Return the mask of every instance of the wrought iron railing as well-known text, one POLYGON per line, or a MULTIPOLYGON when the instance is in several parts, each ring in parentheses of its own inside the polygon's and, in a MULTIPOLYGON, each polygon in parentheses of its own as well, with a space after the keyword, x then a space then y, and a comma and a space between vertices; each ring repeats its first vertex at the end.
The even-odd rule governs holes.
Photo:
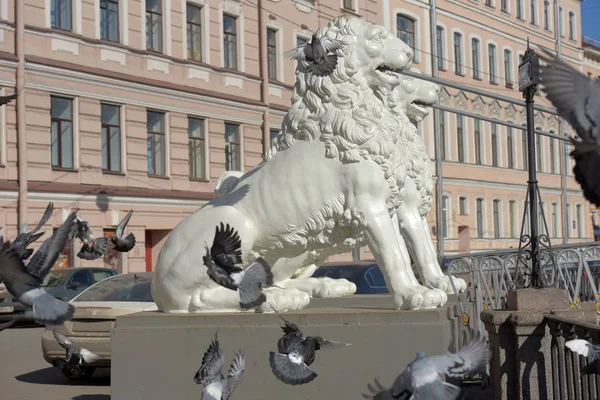
MULTIPOLYGON (((501 310, 506 308, 508 290, 527 287, 531 284, 531 261, 529 253, 523 251, 519 256, 518 249, 498 250, 488 252, 477 252, 446 257, 448 275, 465 279, 469 284, 465 293, 459 294, 454 287, 461 313, 467 314, 463 319, 474 329, 484 332, 484 327, 479 318, 481 311, 487 309, 501 310), (468 302, 474 302, 475 316, 470 311, 468 302)), ((553 246, 551 251, 545 248, 540 251, 543 279, 546 286, 566 289, 571 307, 580 309, 580 303, 587 301, 600 302, 600 242, 588 242, 553 246), (556 264, 551 263, 553 257, 556 264)))

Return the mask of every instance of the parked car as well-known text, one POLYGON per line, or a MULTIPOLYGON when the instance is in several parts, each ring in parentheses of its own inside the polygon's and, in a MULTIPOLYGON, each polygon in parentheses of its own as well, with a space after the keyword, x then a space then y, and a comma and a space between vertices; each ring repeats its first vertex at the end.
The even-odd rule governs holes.
MULTIPOLYGON (((152 298, 151 292, 152 272, 143 272, 116 275, 105 279, 92 286, 71 301, 76 308, 73 319, 56 328, 59 331, 71 339, 76 346, 82 346, 104 358, 97 362, 84 367, 84 372, 89 378, 97 367, 109 367, 111 363, 111 350, 110 342, 111 330, 115 325, 117 316, 144 311, 154 311, 158 309, 152 298)), ((51 364, 56 358, 65 358, 65 349, 58 344, 52 332, 53 326, 47 326, 42 335, 42 349, 44 359, 51 364)))
MULTIPOLYGON (((72 299, 94 284, 106 278, 117 274, 116 270, 105 268, 93 268, 84 267, 80 268, 71 268, 51 270, 43 281, 42 286, 48 293, 54 297, 64 301, 68 301, 72 299)), ((8 292, 0 293, 0 322, 12 319, 16 316, 20 316, 19 321, 29 322, 33 322, 32 316, 32 308, 21 303, 8 292)))
POLYGON ((313 273, 312 277, 328 277, 334 279, 338 279, 343 278, 355 284, 357 288, 355 294, 385 294, 389 293, 385 280, 381 271, 376 263, 372 262, 361 262, 343 263, 329 263, 322 266, 313 273))

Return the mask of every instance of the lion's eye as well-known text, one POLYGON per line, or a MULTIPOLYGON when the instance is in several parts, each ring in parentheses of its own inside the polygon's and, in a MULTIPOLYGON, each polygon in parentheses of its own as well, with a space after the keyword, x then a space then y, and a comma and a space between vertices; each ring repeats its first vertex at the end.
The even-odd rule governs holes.
POLYGON ((377 42, 375 43, 380 43, 382 42, 382 38, 381 34, 377 34, 379 35, 375 35, 372 39, 372 41, 377 42))

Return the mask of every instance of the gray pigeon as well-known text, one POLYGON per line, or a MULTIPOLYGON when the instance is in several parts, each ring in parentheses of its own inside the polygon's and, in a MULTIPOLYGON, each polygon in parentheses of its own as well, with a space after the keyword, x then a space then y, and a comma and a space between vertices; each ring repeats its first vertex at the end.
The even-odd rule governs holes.
POLYGON ((579 339, 573 339, 575 340, 566 341, 564 345, 572 351, 585 357, 591 356, 593 362, 589 362, 586 366, 581 367, 581 373, 585 375, 590 374, 596 374, 600 375, 600 345, 596 345, 592 344, 585 340, 579 339))
POLYGON ((59 325, 72 318, 75 309, 73 305, 57 299, 47 293, 41 286, 44 279, 55 263, 65 246, 71 232, 75 227, 76 213, 72 212, 61 226, 54 232, 50 238, 46 239, 30 260, 27 266, 14 250, 10 249, 9 244, 0 237, 0 277, 4 280, 7 290, 22 303, 32 307, 35 321, 41 324, 59 325))
POLYGON ((241 350, 236 353, 228 372, 228 377, 224 378, 222 374, 222 369, 224 365, 224 358, 223 351, 218 340, 217 331, 213 340, 204 354, 201 366, 194 376, 194 383, 204 385, 201 400, 228 400, 238 384, 245 367, 245 355, 241 350))
POLYGON ((558 113, 574 127, 581 140, 570 139, 575 148, 570 154, 575 160, 573 171, 576 181, 581 185, 585 198, 596 206, 600 207, 600 157, 600 81, 590 79, 566 63, 556 58, 549 51, 542 49, 548 57, 540 56, 548 65, 540 67, 540 81, 549 100, 556 108, 558 113))
POLYGON ((10 328, 15 324, 16 320, 11 320, 11 321, 1 324, 0 325, 0 332, 6 329, 10 328))
POLYGON ((275 312, 284 322, 282 328, 284 335, 278 340, 278 353, 270 352, 269 359, 272 371, 279 380, 290 385, 297 385, 309 383, 318 376, 309 366, 315 361, 316 350, 321 350, 342 348, 351 345, 350 343, 343 343, 331 341, 318 336, 308 336, 304 337, 303 334, 297 325, 286 320, 271 306, 275 312))
POLYGON ((241 241, 237 232, 227 223, 226 227, 221 223, 216 228, 213 243, 210 249, 206 245, 206 254, 203 258, 209 277, 218 284, 232 290, 238 290, 240 298, 239 304, 242 309, 249 309, 262 305, 266 300, 266 296, 261 291, 263 286, 273 285, 273 276, 270 267, 264 259, 258 258, 245 270, 235 265, 242 264, 241 241))
POLYGON ((44 232, 37 233, 48 221, 51 217, 53 213, 53 204, 51 201, 48 205, 41 219, 38 224, 34 229, 29 232, 24 233, 20 233, 14 241, 10 244, 10 248, 14 250, 24 260, 29 258, 33 252, 33 249, 29 249, 28 246, 38 240, 44 233, 44 232))
POLYGON ((121 252, 128 252, 133 249, 136 243, 135 237, 133 233, 129 233, 126 237, 123 237, 125 228, 129 221, 132 215, 133 211, 131 209, 128 213, 118 225, 116 231, 115 236, 111 236, 111 240, 114 246, 114 250, 121 252))
POLYGON ((95 260, 104 255, 105 252, 108 246, 108 237, 95 237, 92 233, 90 228, 88 222, 77 217, 77 227, 76 236, 84 243, 77 255, 79 258, 87 260, 95 260))
POLYGON ((460 388, 440 379, 440 374, 444 374, 450 377, 461 378, 484 370, 491 356, 489 348, 483 336, 478 333, 471 337, 461 350, 456 353, 447 352, 443 355, 428 356, 422 352, 417 353, 416 359, 409 364, 404 372, 398 376, 390 389, 385 389, 376 378, 377 389, 369 384, 368 388, 372 392, 368 395, 363 394, 364 398, 376 400, 391 400, 395 399, 420 400, 456 400, 460 394, 460 388))
POLYGON ((66 336, 55 329, 53 329, 53 334, 58 343, 66 350, 66 356, 64 360, 60 359, 54 360, 53 365, 59 369, 67 378, 76 377, 83 377, 87 374, 80 368, 86 364, 90 364, 102 359, 102 357, 90 351, 83 347, 76 347, 72 341, 66 336))
POLYGON ((314 33, 310 42, 302 44, 294 49, 284 52, 282 56, 295 60, 305 60, 309 62, 307 69, 315 75, 320 77, 330 75, 336 68, 339 57, 335 54, 329 54, 343 48, 346 44, 345 42, 325 36, 317 37, 316 33, 314 33))

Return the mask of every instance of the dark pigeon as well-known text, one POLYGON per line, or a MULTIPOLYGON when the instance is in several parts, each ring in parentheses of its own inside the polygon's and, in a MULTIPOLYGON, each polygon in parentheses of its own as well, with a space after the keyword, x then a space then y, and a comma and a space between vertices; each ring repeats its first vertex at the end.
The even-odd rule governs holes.
POLYGON ((245 355, 241 350, 236 353, 229 370, 227 379, 222 374, 222 369, 224 365, 224 357, 222 349, 219 342, 217 333, 215 333, 215 337, 204 354, 201 366, 194 376, 194 380, 195 384, 204 385, 201 400, 228 400, 238 384, 245 367, 245 355))
POLYGON ((6 329, 8 329, 12 327, 15 323, 16 322, 15 320, 11 320, 11 321, 4 323, 0 324, 0 332, 6 329))
POLYGON ((574 177, 583 189, 584 197, 594 205, 600 207, 600 155, 600 80, 592 80, 561 60, 554 58, 553 54, 543 48, 545 55, 539 57, 548 64, 540 67, 540 81, 549 100, 557 110, 560 115, 575 129, 580 140, 571 139, 574 149, 570 154, 576 162, 573 169, 574 177))
POLYGON ((133 213, 133 210, 130 210, 117 227, 115 235, 116 236, 110 237, 116 251, 123 252, 128 252, 133 249, 136 243, 135 237, 133 233, 129 233, 125 238, 124 236, 124 230, 130 219, 133 213))
POLYGON ((18 93, 11 94, 13 95, 0 96, 0 106, 6 105, 7 104, 13 100, 17 99, 18 93))
POLYGON ((58 343, 66 350, 66 354, 65 359, 58 359, 53 362, 53 365, 59 369, 67 377, 83 377, 87 374, 80 367, 93 363, 102 359, 102 357, 90 351, 83 347, 78 347, 66 336, 55 329, 53 329, 53 334, 58 343))
POLYGON ((238 290, 240 298, 239 304, 242 309, 250 309, 261 305, 266 301, 266 297, 262 291, 263 286, 273 285, 273 276, 269 266, 264 259, 258 258, 245 270, 235 265, 242 263, 241 241, 238 234, 228 223, 225 227, 222 223, 216 227, 214 240, 211 249, 206 248, 206 254, 203 258, 209 277, 218 284, 232 290, 238 290))
POLYGON ((284 335, 278 340, 278 353, 270 352, 269 359, 272 371, 279 380, 290 385, 297 385, 309 383, 318 376, 309 366, 315 361, 316 350, 321 350, 342 348, 351 345, 350 343, 340 343, 324 339, 319 336, 308 336, 304 337, 303 334, 297 325, 286 320, 271 306, 275 312, 284 322, 282 328, 284 335))
POLYGON ((10 249, 9 244, 0 237, 0 277, 4 280, 7 290, 22 303, 32 307, 35 321, 41 324, 59 325, 72 318, 75 309, 73 305, 57 299, 47 293, 41 286, 43 280, 55 263, 59 255, 63 250, 72 231, 75 227, 76 213, 72 212, 65 221, 40 247, 34 254, 27 266, 14 250, 10 249))
POLYGON ((88 222, 77 217, 76 221, 77 223, 77 227, 76 236, 82 241, 83 245, 77 255, 79 258, 87 260, 95 260, 104 255, 105 252, 108 246, 108 237, 100 237, 98 238, 93 235, 89 226, 88 222))
POLYGON ((418 353, 415 360, 410 363, 402 374, 398 376, 391 388, 385 389, 376 378, 375 382, 378 387, 368 386, 371 393, 367 395, 363 394, 364 398, 376 400, 412 399, 443 400, 456 400, 460 394, 460 388, 440 379, 440 374, 455 378, 462 378, 484 370, 489 361, 491 354, 485 339, 481 334, 477 333, 470 337, 461 350, 456 353, 447 352, 443 355, 428 356, 422 352, 418 353))
POLYGON ((339 57, 335 54, 331 54, 341 49, 346 45, 345 42, 325 36, 317 37, 316 32, 309 43, 305 43, 295 48, 284 53, 283 56, 294 60, 304 60, 309 63, 307 69, 316 76, 328 76, 335 70, 339 57))
POLYGON ((27 259, 33 254, 33 249, 29 249, 28 246, 38 240, 45 232, 41 232, 37 233, 48 221, 51 217, 53 213, 53 204, 51 201, 48 205, 41 219, 36 227, 32 231, 24 233, 20 233, 14 241, 10 244, 10 248, 14 250, 23 260, 27 259))
POLYGON ((579 339, 569 340, 564 345, 572 351, 585 357, 590 356, 593 360, 581 368, 581 373, 585 375, 591 374, 595 374, 600 375, 600 345, 595 345, 590 343, 586 340, 579 339))

